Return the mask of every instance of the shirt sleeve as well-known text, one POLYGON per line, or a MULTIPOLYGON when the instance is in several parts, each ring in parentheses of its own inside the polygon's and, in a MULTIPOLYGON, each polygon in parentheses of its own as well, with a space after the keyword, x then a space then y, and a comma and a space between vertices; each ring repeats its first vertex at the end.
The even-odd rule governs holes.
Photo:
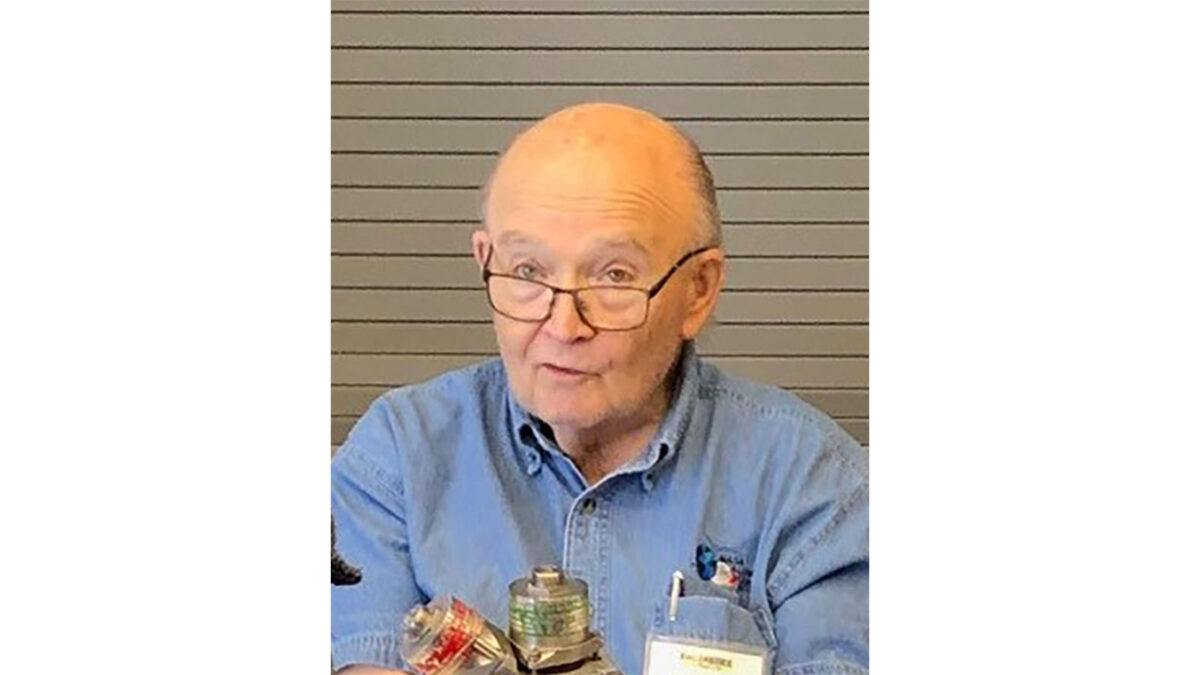
POLYGON ((399 650, 399 626, 403 616, 411 607, 424 601, 413 576, 407 529, 404 486, 399 465, 399 422, 384 398, 376 400, 355 426, 332 462, 332 511, 337 534, 337 550, 343 559, 361 570, 362 580, 356 585, 332 587, 331 612, 333 670, 352 664, 364 664, 399 669, 404 665, 399 650))
POLYGON ((827 492, 829 496, 819 507, 797 517, 806 521, 804 526, 793 529, 793 536, 781 543, 780 564, 770 584, 769 593, 772 600, 775 633, 778 644, 775 660, 775 675, 801 675, 867 673, 868 664, 868 478, 842 464, 839 470, 832 470, 804 487, 810 491, 827 492))

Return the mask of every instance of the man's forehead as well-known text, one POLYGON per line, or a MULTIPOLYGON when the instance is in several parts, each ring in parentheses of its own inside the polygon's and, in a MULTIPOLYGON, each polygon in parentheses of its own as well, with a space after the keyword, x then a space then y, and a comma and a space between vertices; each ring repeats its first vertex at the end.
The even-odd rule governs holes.
POLYGON ((625 133, 588 133, 585 129, 578 132, 563 129, 561 133, 542 132, 531 138, 524 137, 510 148, 498 164, 495 178, 498 189, 554 185, 565 189, 574 184, 637 184, 657 190, 667 190, 681 178, 685 179, 690 169, 685 155, 666 139, 644 139, 625 133))

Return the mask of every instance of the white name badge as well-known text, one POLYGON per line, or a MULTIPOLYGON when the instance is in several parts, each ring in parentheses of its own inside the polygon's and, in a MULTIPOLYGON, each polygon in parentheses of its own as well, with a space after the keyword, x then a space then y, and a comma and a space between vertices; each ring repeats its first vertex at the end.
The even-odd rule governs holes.
POLYGON ((711 642, 675 637, 651 635, 646 644, 643 675, 767 675, 769 666, 769 651, 765 647, 719 642, 711 642))

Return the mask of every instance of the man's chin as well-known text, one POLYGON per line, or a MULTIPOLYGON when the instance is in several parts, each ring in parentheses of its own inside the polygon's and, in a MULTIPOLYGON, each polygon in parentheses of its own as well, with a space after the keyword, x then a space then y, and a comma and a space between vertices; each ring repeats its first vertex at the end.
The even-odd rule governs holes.
POLYGON ((605 411, 599 409, 594 402, 583 400, 577 400, 573 397, 567 396, 558 396, 550 395, 539 396, 534 408, 531 412, 543 421, 552 426, 582 428, 593 426, 605 418, 605 411))

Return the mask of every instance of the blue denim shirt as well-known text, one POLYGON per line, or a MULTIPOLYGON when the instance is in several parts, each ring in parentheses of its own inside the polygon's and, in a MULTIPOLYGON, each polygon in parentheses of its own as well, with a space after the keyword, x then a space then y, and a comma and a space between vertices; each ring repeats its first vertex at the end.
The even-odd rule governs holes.
POLYGON ((507 628, 508 584, 538 564, 554 563, 588 584, 593 629, 601 634, 615 665, 628 675, 641 673, 646 635, 651 632, 765 645, 771 650, 776 674, 863 672, 868 664, 868 489, 866 452, 826 415, 787 392, 727 375, 696 357, 690 345, 684 350, 672 402, 656 435, 643 454, 591 487, 555 443, 548 428, 516 403, 500 360, 492 360, 384 394, 359 420, 331 464, 338 553, 363 571, 361 584, 332 587, 333 668, 357 662, 399 668, 398 625, 406 610, 443 592, 458 596, 502 629, 507 628), (685 577, 676 622, 666 620, 671 575, 678 569, 685 577))

